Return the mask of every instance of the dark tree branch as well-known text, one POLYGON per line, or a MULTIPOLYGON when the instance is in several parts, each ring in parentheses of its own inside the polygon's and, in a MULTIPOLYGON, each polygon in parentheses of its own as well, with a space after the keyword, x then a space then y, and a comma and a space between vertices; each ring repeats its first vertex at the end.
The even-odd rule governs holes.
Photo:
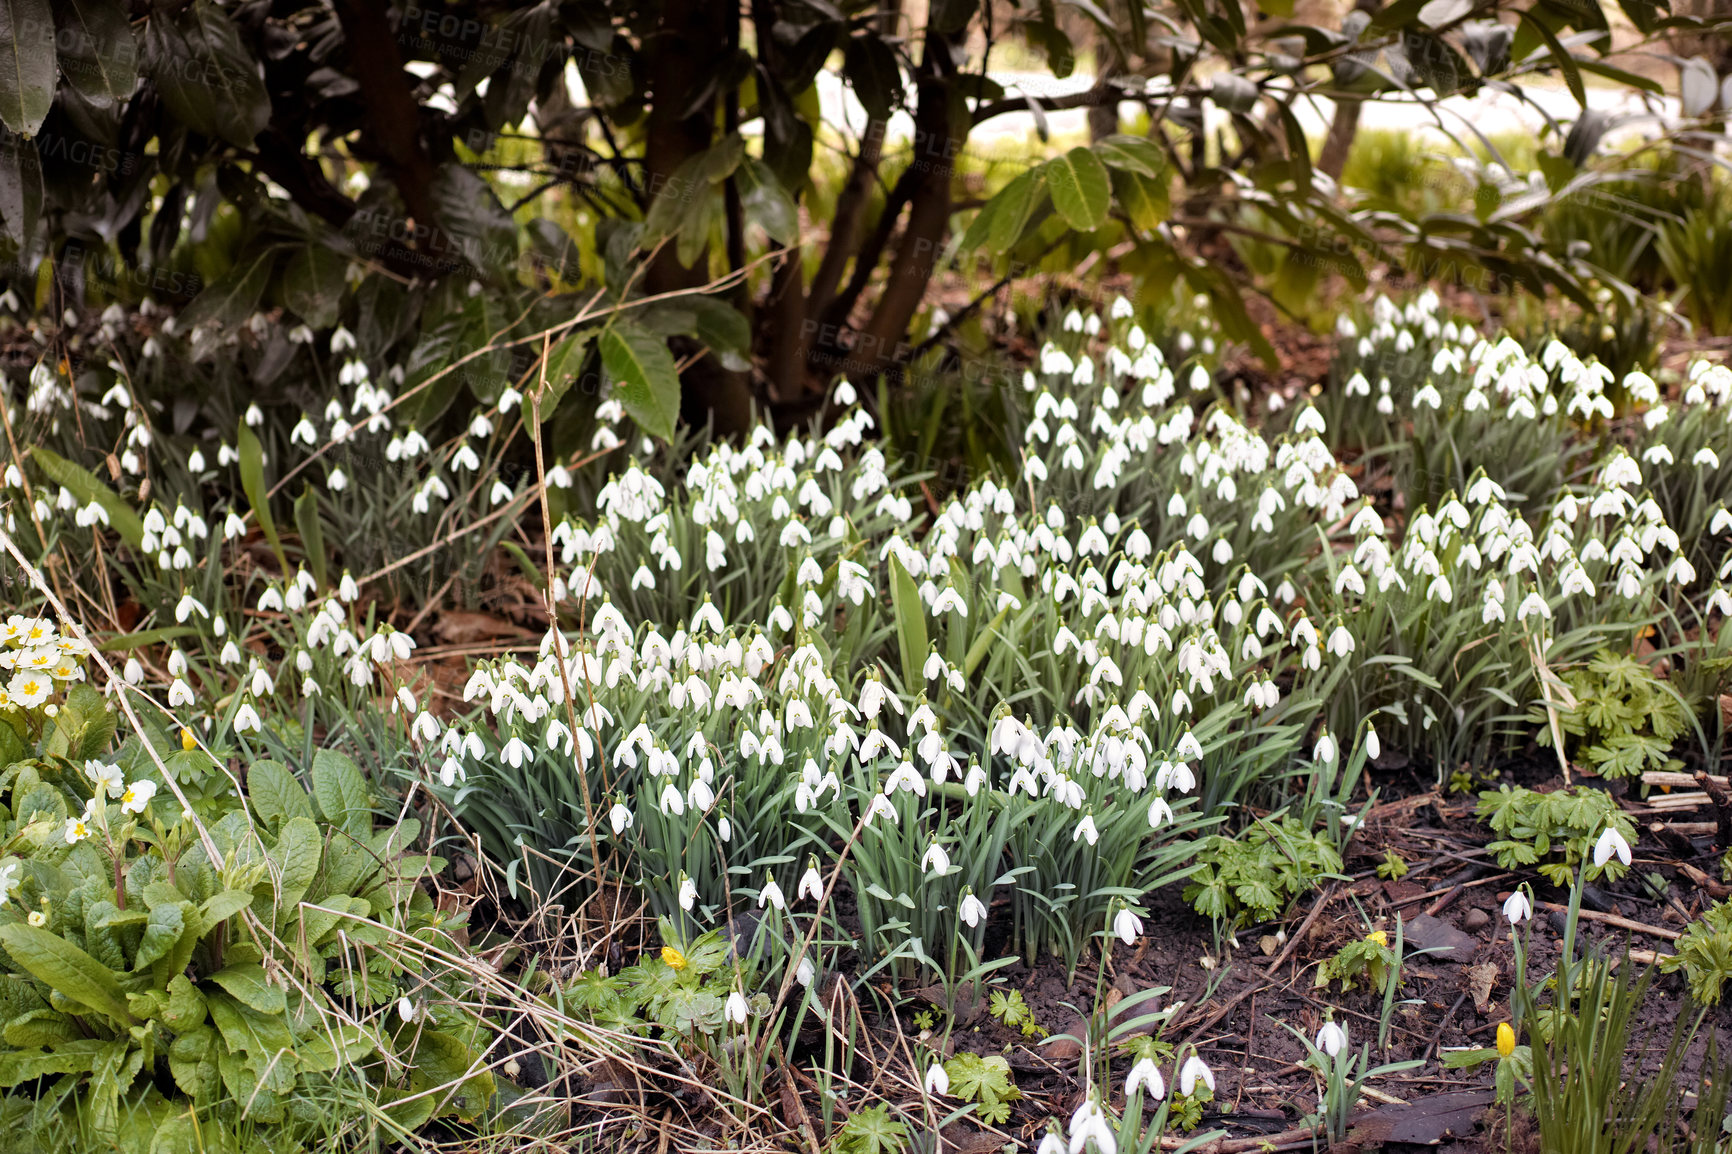
POLYGON ((1128 93, 1118 85, 1107 83, 1098 83, 1086 91, 1055 97, 1036 97, 1030 96, 1007 98, 977 107, 973 114, 972 124, 977 126, 986 121, 1006 114, 1031 111, 1031 105, 1043 112, 1096 107, 1129 99, 1140 99, 1140 94, 1128 93))

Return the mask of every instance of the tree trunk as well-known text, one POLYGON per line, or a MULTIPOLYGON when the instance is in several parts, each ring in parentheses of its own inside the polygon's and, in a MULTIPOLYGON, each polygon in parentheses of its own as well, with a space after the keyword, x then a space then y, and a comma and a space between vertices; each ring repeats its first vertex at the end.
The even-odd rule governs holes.
POLYGON ((950 87, 955 74, 954 39, 928 29, 923 52, 911 167, 915 172, 907 222, 875 311, 856 341, 849 359, 863 378, 875 377, 904 355, 903 342, 909 326, 929 284, 943 246, 951 209, 951 190, 955 160, 966 139, 966 128, 953 113, 950 87))
MULTIPOLYGON (((715 97, 703 98, 710 71, 719 65, 717 47, 733 42, 739 18, 737 3, 708 0, 671 0, 664 4, 655 33, 645 41, 654 48, 646 56, 651 99, 645 130, 644 166, 647 193, 652 197, 668 185, 682 163, 710 147, 715 113, 715 97)), ((746 375, 727 371, 710 355, 691 364, 682 376, 682 418, 697 427, 712 419, 717 433, 730 436, 743 432, 751 422, 751 394, 746 375)), ((707 253, 700 254, 689 269, 680 263, 673 243, 664 246, 645 270, 644 288, 650 295, 695 289, 709 282, 707 253)))

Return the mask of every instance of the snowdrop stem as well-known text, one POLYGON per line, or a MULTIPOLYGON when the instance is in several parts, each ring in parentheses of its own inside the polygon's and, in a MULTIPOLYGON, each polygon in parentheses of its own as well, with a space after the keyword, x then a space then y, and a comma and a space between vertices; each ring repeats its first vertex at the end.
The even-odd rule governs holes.
MULTIPOLYGON (((530 393, 529 400, 531 418, 529 423, 536 470, 535 493, 538 499, 549 569, 543 580, 543 593, 550 629, 557 633, 559 629, 557 605, 554 599, 552 575, 553 549, 553 527, 548 503, 539 404, 546 387, 546 366, 548 354, 548 335, 544 333, 542 353, 537 365, 538 387, 530 393)), ((596 816, 583 754, 580 746, 574 758, 583 802, 597 896, 602 892, 605 873, 599 847, 596 816)), ((567 717, 574 741, 581 723, 577 716, 568 660, 562 643, 554 649, 554 664, 559 671, 567 717)), ((611 792, 598 724, 595 745, 604 795, 611 792)), ((586 714, 591 721, 596 721, 593 686, 589 681, 587 662, 580 661, 588 703, 586 714)), ((609 861, 612 856, 612 844, 610 840, 609 861)))
POLYGON ((857 844, 866 826, 870 811, 863 811, 842 849, 826 880, 823 892, 811 917, 810 925, 794 951, 789 955, 784 976, 766 1019, 774 1022, 790 990, 795 983, 798 963, 808 952, 817 936, 843 867, 852 850, 857 844))

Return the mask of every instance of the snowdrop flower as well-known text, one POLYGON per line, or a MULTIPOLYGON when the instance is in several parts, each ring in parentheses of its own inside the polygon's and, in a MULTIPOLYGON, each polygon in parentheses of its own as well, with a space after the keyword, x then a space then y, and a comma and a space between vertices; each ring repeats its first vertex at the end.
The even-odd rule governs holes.
POLYGON ((1603 868, 1614 855, 1625 867, 1632 864, 1632 855, 1630 847, 1622 835, 1613 826, 1608 826, 1596 842, 1593 853, 1593 863, 1598 868, 1603 868))
POLYGON ((767 870, 765 885, 760 889, 757 904, 758 909, 764 908, 767 903, 774 906, 778 911, 786 910, 785 896, 773 877, 767 870))
POLYGON ((172 709, 193 704, 195 697, 191 688, 182 678, 176 677, 171 685, 169 693, 169 702, 172 709))
POLYGON ((1073 832, 1073 843, 1080 838, 1085 838, 1091 846, 1098 844, 1099 833, 1091 813, 1084 816, 1073 832))
POLYGON ((924 1084, 926 1092, 933 1095, 942 1096, 949 1094, 950 1080, 948 1074, 940 1063, 933 1061, 925 1075, 924 1084))
POLYGON ((612 830, 615 836, 619 836, 626 830, 632 828, 635 820, 631 810, 621 801, 616 801, 610 810, 609 817, 612 830))
POLYGON ((689 912, 693 909, 698 895, 697 884, 682 871, 678 894, 679 903, 682 909, 689 912))
POLYGON ((1145 1057, 1134 1063, 1125 1081, 1125 1093, 1127 1098, 1141 1088, 1146 1089, 1149 1099, 1155 1101, 1159 1101, 1165 1098, 1165 1084, 1158 1068, 1152 1060, 1145 1057))
POLYGON ((1193 1095, 1199 1080, 1203 1082, 1212 1094, 1215 1088, 1215 1079, 1211 1069, 1194 1051, 1186 1060, 1181 1068, 1178 1081, 1180 1093, 1188 1097, 1193 1095))
POLYGON ((746 1022, 748 1015, 748 1009, 746 1001, 740 991, 736 990, 731 992, 726 1002, 725 1015, 727 1021, 741 1026, 746 1022))
POLYGON ((237 733, 262 731, 262 723, 259 715, 251 703, 243 703, 237 711, 233 723, 233 729, 237 733))
POLYGON ((1533 912, 1532 905, 1524 890, 1516 889, 1504 902, 1502 908, 1503 915, 1513 926, 1531 917, 1533 912))
POLYGON ((959 908, 959 915, 963 922, 971 928, 976 928, 988 916, 988 908, 974 893, 971 887, 965 887, 963 895, 959 908))
POLYGON ((1143 921, 1126 905, 1120 909, 1113 920, 1112 933, 1126 944, 1130 944, 1143 933, 1143 921))
POLYGON ((1058 1134, 1049 1129, 1049 1130, 1042 1138, 1035 1154, 1066 1154, 1066 1147, 1064 1142, 1058 1134))
POLYGON ((1074 1113, 1070 1121, 1070 1133, 1069 1154, 1081 1154, 1090 1142, 1094 1143, 1098 1154, 1117 1154, 1116 1136, 1094 1093, 1091 1092, 1074 1113))
POLYGON ((814 979, 815 973, 813 964, 809 958, 802 957, 796 967, 795 976, 797 982, 803 987, 809 987, 814 979))
POLYGON ((821 900, 823 892, 823 882, 818 870, 816 857, 809 859, 808 867, 799 880, 796 893, 797 900, 809 897, 814 901, 821 900))
POLYGON ((921 860, 921 866, 923 874, 930 868, 938 876, 944 876, 951 872, 952 865, 947 853, 941 844, 935 841, 930 846, 921 860))
POLYGON ((1338 1057, 1347 1046, 1348 1042, 1346 1031, 1342 1026, 1332 1020, 1326 1022, 1318 1032, 1315 1042, 1316 1048, 1333 1058, 1338 1057))

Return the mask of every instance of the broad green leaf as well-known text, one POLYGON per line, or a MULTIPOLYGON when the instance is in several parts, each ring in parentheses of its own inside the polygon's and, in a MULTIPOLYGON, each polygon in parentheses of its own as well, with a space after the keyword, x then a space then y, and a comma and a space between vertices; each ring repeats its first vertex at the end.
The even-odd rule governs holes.
POLYGON ((551 416, 565 393, 580 373, 597 331, 593 327, 572 332, 549 349, 545 367, 546 397, 538 403, 540 417, 544 422, 551 416))
POLYGON ((113 972, 72 943, 49 931, 21 923, 0 926, 0 943, 18 966, 62 995, 125 1024, 132 1023, 123 992, 113 972))
POLYGON ((297 817, 312 820, 314 813, 310 799, 291 770, 278 761, 267 759, 252 763, 247 775, 247 792, 259 817, 272 827, 297 817))
POLYGON ((200 936, 209 932, 251 904, 252 896, 251 891, 231 888, 222 890, 204 901, 199 908, 200 936))
POLYGON ((1148 178, 1160 177, 1166 166, 1166 158, 1159 147, 1147 138, 1114 133, 1094 143, 1093 150, 1108 167, 1132 172, 1148 178))
POLYGON ((319 511, 318 491, 309 483, 305 486, 302 495, 294 502, 294 514, 306 560, 319 589, 328 589, 328 563, 319 511))
POLYGON ((248 258, 240 259, 229 269, 208 284, 180 315, 179 322, 187 329, 210 323, 220 329, 233 329, 246 322, 257 310, 270 279, 280 250, 272 245, 248 258))
POLYGON ((40 153, 34 140, 14 137, 0 153, 0 224, 6 237, 22 249, 34 235, 42 214, 44 187, 40 153))
POLYGON ((64 1044, 51 1052, 6 1051, 0 1053, 0 1088, 10 1088, 51 1075, 85 1073, 90 1071, 98 1057, 111 1043, 96 1039, 81 1039, 64 1044))
POLYGON ((417 1091, 450 1085, 452 1089, 442 1091, 434 1096, 443 1101, 448 1094, 459 1117, 472 1118, 480 1114, 494 1095, 495 1084, 486 1061, 454 1035, 440 1030, 420 1030, 409 1035, 414 1041, 410 1079, 411 1089, 417 1091))
POLYGON ((245 47, 231 18, 213 0, 196 0, 173 16, 166 8, 155 11, 147 22, 143 69, 154 80, 159 94, 171 113, 197 133, 224 140, 240 148, 250 148, 256 136, 265 128, 271 116, 271 102, 260 75, 258 63, 245 47))
POLYGON ((742 208, 746 219, 762 228, 771 239, 782 244, 795 244, 799 238, 798 210, 795 200, 768 165, 753 157, 747 156, 742 159, 737 176, 742 208))
POLYGON ((56 718, 53 745, 62 746, 56 752, 80 764, 87 759, 94 758, 107 751, 116 731, 116 719, 103 695, 88 684, 79 683, 68 690, 66 700, 56 718))
POLYGON ((281 275, 281 301, 312 329, 326 329, 336 322, 346 282, 347 260, 324 244, 310 244, 294 252, 281 275))
POLYGON ((125 0, 59 0, 53 5, 58 34, 57 43, 61 71, 67 82, 92 104, 105 108, 127 101, 136 87, 138 67, 138 42, 130 24, 125 0))
POLYGON ((95 501, 108 515, 108 523, 132 549, 140 549, 144 532, 141 518, 108 487, 85 469, 39 445, 29 449, 29 456, 49 479, 70 491, 82 506, 95 501))
POLYGON ((1581 108, 1587 108, 1584 86, 1575 59, 1569 51, 1563 47, 1552 30, 1545 22, 1523 9, 1518 14, 1521 25, 1531 29, 1543 41, 1562 74, 1567 86, 1581 108))
POLYGON ((985 240, 989 250, 995 254, 1002 254, 1016 245, 1022 238, 1029 222, 1047 194, 1047 174, 1043 168, 1035 168, 1019 175, 1008 184, 995 199, 999 206, 990 222, 985 240))
POLYGON ((902 669, 904 693, 915 694, 923 683, 921 672, 929 647, 925 608, 914 580, 896 555, 892 552, 890 590, 896 619, 898 643, 902 669))
POLYGON ((1079 146, 1048 162, 1045 168, 1046 180, 1056 210, 1065 223, 1077 231, 1092 232, 1105 222, 1110 201, 1110 185, 1107 172, 1099 157, 1088 148, 1079 146))
POLYGON ((314 756, 312 770, 313 794, 326 821, 342 828, 353 837, 364 838, 371 832, 372 820, 369 795, 364 777, 354 762, 341 752, 326 749, 318 751, 314 756))
POLYGON ((164 903, 150 909, 146 928, 135 954, 133 966, 134 970, 142 970, 169 955, 179 943, 187 929, 186 914, 191 907, 186 903, 164 903))
POLYGON ((52 107, 57 77, 56 41, 54 18, 49 0, 0 0, 0 121, 13 132, 25 136, 35 136, 52 107))
POLYGON ((243 420, 237 427, 237 448, 242 486, 254 513, 277 559, 282 573, 286 576, 291 573, 270 511, 264 474, 264 455, 262 445, 250 427, 243 420))
POLYGON ((286 1009, 286 996, 283 989, 268 982, 266 973, 261 965, 253 963, 227 967, 211 975, 210 980, 241 1002, 260 1013, 275 1015, 284 1013, 286 1009))
POLYGON ((269 856, 273 875, 273 901, 276 906, 274 921, 278 926, 294 924, 296 910, 317 876, 323 853, 323 839, 315 823, 307 816, 293 816, 285 823, 276 845, 269 856))
POLYGON ((695 323, 694 336, 710 349, 725 369, 738 372, 749 370, 752 338, 749 321, 738 310, 722 298, 704 295, 694 295, 680 303, 693 311, 695 323))
POLYGON ((850 38, 844 48, 843 73, 870 118, 881 120, 888 119, 893 108, 896 95, 903 90, 902 79, 894 51, 880 36, 869 31, 850 38))
POLYGON ((1142 232, 1152 232, 1170 216, 1170 197, 1168 183, 1164 177, 1151 178, 1127 169, 1119 169, 1112 172, 1112 180, 1115 196, 1134 228, 1142 232))
POLYGON ((672 354, 660 337, 628 323, 608 327, 600 336, 599 346, 604 366, 613 382, 611 398, 618 400, 642 430, 667 441, 673 440, 680 403, 680 384, 672 354))

